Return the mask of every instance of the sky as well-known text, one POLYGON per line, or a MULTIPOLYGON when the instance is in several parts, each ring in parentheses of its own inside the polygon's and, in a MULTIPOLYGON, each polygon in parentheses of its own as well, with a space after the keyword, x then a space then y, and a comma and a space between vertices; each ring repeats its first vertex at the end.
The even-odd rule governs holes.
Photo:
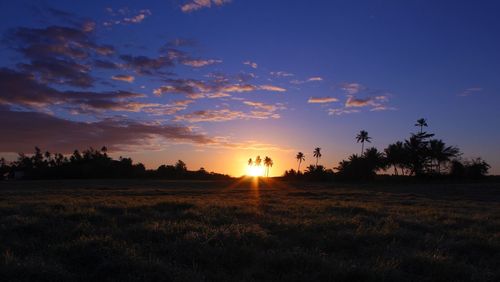
POLYGON ((87 1, 55 1, 1 1, 0 6, 0 155, 12 159, 20 152, 32 153, 34 146, 55 152, 71 153, 74 149, 107 146, 112 156, 128 156, 152 169, 182 159, 190 169, 205 169, 237 176, 245 174, 248 158, 269 156, 275 161, 269 175, 281 175, 285 169, 297 168, 296 153, 301 150, 306 156, 305 165, 315 163, 312 153, 315 147, 323 149, 319 163, 329 168, 337 167, 338 162, 361 149, 354 136, 361 130, 366 130, 373 139, 369 145, 382 150, 390 143, 407 138, 419 129, 414 126, 416 119, 427 118, 428 130, 447 143, 461 148, 463 159, 482 157, 492 166, 490 173, 500 175, 500 95, 500 22, 498 1, 301 1, 237 0, 87 1))

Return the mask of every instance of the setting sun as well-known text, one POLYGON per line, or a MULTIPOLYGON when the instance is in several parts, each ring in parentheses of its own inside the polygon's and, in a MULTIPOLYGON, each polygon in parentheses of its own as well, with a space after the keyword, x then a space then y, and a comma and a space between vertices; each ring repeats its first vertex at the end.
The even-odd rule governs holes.
POLYGON ((252 165, 248 166, 247 167, 246 175, 249 176, 257 177, 258 176, 264 176, 264 173, 265 171, 263 166, 259 166, 252 165))

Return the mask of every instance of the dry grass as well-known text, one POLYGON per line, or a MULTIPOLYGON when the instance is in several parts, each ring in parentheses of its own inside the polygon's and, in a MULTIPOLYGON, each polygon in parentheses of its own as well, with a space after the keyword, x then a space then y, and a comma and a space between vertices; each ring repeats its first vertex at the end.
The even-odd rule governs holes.
POLYGON ((178 182, 133 180, 86 181, 0 182, 0 276, 3 281, 233 281, 404 281, 500 281, 500 184, 427 185, 361 185, 287 184, 277 181, 260 182, 258 189, 252 181, 232 182, 178 182))

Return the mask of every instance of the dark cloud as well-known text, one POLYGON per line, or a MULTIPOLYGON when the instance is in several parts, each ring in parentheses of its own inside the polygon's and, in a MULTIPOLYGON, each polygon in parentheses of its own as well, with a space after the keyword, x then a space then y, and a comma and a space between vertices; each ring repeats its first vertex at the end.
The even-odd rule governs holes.
POLYGON ((143 97, 143 94, 124 91, 105 92, 77 91, 63 91, 57 90, 39 82, 35 79, 33 75, 4 68, 0 69, 0 104, 30 108, 38 108, 56 105, 63 105, 67 107, 89 109, 97 111, 108 110, 128 110, 137 108, 137 104, 131 106, 132 101, 129 99, 143 97))
POLYGON ((119 69, 120 67, 120 65, 111 61, 106 60, 96 59, 95 61, 94 59, 93 65, 96 67, 104 69, 119 69))
POLYGON ((185 142, 204 144, 211 144, 215 141, 202 134, 194 132, 189 127, 173 125, 144 124, 132 121, 111 119, 95 122, 78 122, 63 119, 43 113, 10 111, 0 107, 0 129, 2 133, 0 140, 0 152, 25 152, 32 151, 35 145, 50 150, 67 153, 78 148, 86 148, 90 146, 98 148, 104 145, 108 146, 111 150, 119 150, 133 146, 142 146, 147 145, 157 138, 185 142))
POLYGON ((162 69, 162 68, 174 66, 174 61, 168 57, 162 56, 156 58, 152 58, 144 56, 122 55, 119 58, 125 62, 125 67, 135 70, 138 74, 152 74, 162 69))
POLYGON ((85 88, 91 87, 95 80, 89 73, 90 67, 71 61, 67 61, 54 58, 49 60, 34 60, 27 64, 20 64, 20 68, 30 73, 38 74, 40 81, 46 83, 65 84, 85 88))
POLYGON ((93 22, 85 22, 80 28, 57 26, 51 26, 44 28, 28 28, 22 27, 9 30, 5 37, 10 46, 22 54, 27 62, 19 64, 22 69, 38 76, 44 83, 61 84, 65 84, 77 87, 91 87, 95 80, 90 74, 91 68, 90 63, 86 60, 93 56, 107 56, 114 53, 114 48, 109 45, 105 45, 97 44, 93 38, 92 34, 94 30, 93 22))

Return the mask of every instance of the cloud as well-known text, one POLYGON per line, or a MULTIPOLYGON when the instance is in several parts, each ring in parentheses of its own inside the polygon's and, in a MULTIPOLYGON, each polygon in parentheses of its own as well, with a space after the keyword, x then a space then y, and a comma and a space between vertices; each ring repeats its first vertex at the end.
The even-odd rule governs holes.
POLYGON ((337 102, 338 100, 337 98, 331 97, 310 97, 308 101, 308 103, 326 103, 337 102))
POLYGON ((334 115, 338 116, 346 114, 354 113, 358 113, 361 111, 357 109, 349 109, 339 108, 337 109, 328 109, 328 115, 334 115))
POLYGON ((132 83, 134 80, 135 79, 134 76, 128 75, 119 74, 119 75, 112 76, 111 78, 114 80, 122 81, 130 83, 132 83))
POLYGON ((74 111, 102 111, 106 110, 125 111, 136 111, 142 107, 149 105, 130 101, 131 99, 145 97, 143 94, 124 91, 102 92, 80 91, 61 91, 40 83, 36 81, 33 75, 12 70, 3 67, 0 71, 0 105, 5 105, 35 109, 40 109, 53 106, 63 106, 74 111))
POLYGON ((359 107, 374 106, 378 106, 377 102, 376 104, 376 99, 371 97, 365 98, 356 98, 352 96, 348 96, 348 97, 345 103, 345 107, 359 107))
POLYGON ((200 144, 211 144, 215 143, 214 139, 193 131, 188 127, 177 125, 145 124, 133 121, 111 119, 95 122, 80 122, 68 120, 42 113, 11 111, 0 108, 0 120, 5 121, 0 127, 2 131, 2 138, 0 138, 0 152, 23 152, 32 151, 35 145, 45 149, 66 153, 78 148, 87 148, 91 146, 97 148, 105 145, 111 150, 119 150, 132 146, 144 146, 156 138, 181 142, 200 144))
POLYGON ((209 60, 203 59, 187 59, 182 61, 183 64, 186 65, 197 68, 206 66, 219 63, 222 63, 222 60, 208 59, 209 60))
POLYGON ((281 87, 270 85, 263 85, 259 86, 260 91, 261 90, 277 92, 285 92, 286 90, 286 89, 281 87))
POLYGON ((244 65, 247 65, 255 69, 259 68, 258 67, 258 64, 254 62, 248 61, 243 62, 244 65))
POLYGON ((297 80, 297 79, 290 81, 290 83, 295 84, 302 84, 310 82, 316 82, 324 80, 322 79, 324 78, 317 76, 313 76, 315 77, 311 77, 305 80, 297 80))
POLYGON ((144 10, 140 10, 139 13, 131 17, 127 17, 123 19, 123 22, 126 23, 139 23, 143 21, 146 17, 151 15, 152 14, 150 10, 146 9, 142 9, 144 10))
POLYGON ((210 8, 213 6, 222 6, 231 2, 231 0, 192 0, 187 2, 181 6, 181 11, 185 13, 189 13, 198 10, 205 8, 210 8))
POLYGON ((96 67, 104 69, 119 69, 120 67, 120 65, 111 61, 106 60, 96 59, 95 61, 94 59, 93 65, 96 67))
POLYGON ((359 93, 362 90, 366 88, 362 85, 358 83, 343 83, 341 87, 347 94, 352 95, 359 93))
POLYGON ((240 93, 260 90, 278 92, 283 92, 287 90, 284 88, 272 85, 255 85, 248 83, 231 83, 228 78, 217 75, 215 76, 211 76, 211 80, 207 81, 188 79, 170 79, 166 81, 169 83, 153 90, 153 93, 158 96, 171 93, 183 94, 192 99, 197 99, 207 97, 213 98, 216 97, 225 97, 230 96, 229 93, 240 93))
POLYGON ((248 113, 241 111, 236 111, 228 109, 222 109, 220 110, 202 110, 187 114, 183 115, 179 115, 175 117, 174 121, 184 121, 192 123, 205 122, 219 122, 235 120, 242 119, 246 120, 253 119, 259 119, 280 118, 279 114, 273 112, 267 111, 251 111, 248 113))
POLYGON ((472 95, 480 92, 483 91, 483 88, 477 87, 473 87, 471 88, 467 88, 461 93, 457 95, 460 96, 464 97, 472 95))
POLYGON ((189 104, 194 103, 194 100, 179 100, 169 104, 161 105, 157 105, 152 107, 148 107, 143 110, 145 112, 154 115, 171 115, 176 114, 176 113, 187 109, 189 104))
POLYGON ((174 62, 170 58, 163 56, 156 58, 150 58, 145 56, 121 55, 119 58, 125 62, 125 67, 133 69, 140 74, 154 74, 152 73, 157 72, 162 68, 174 66, 174 62))
POLYGON ((140 23, 145 19, 153 13, 148 9, 142 9, 138 11, 131 11, 126 7, 115 10, 112 8, 107 8, 106 11, 111 15, 112 19, 108 20, 103 23, 104 26, 109 27, 120 24, 124 25, 131 24, 136 24, 140 23))
POLYGON ((381 109, 383 108, 381 103, 388 102, 388 97, 385 95, 381 95, 372 97, 362 98, 356 98, 349 94, 345 103, 345 107, 365 107, 369 106, 378 107, 381 109))
POLYGON ((264 110, 270 112, 274 112, 278 110, 283 110, 287 108, 282 104, 280 103, 274 104, 266 104, 261 102, 247 101, 243 101, 244 104, 255 108, 257 109, 264 110))
POLYGON ((322 81, 323 79, 322 77, 316 76, 315 77, 311 77, 307 79, 308 82, 315 81, 322 81))
POLYGON ((277 71, 273 72, 270 72, 271 75, 277 77, 287 77, 294 76, 294 74, 292 73, 287 72, 283 71, 277 71))
POLYGON ((15 28, 8 31, 4 39, 11 47, 22 55, 24 59, 19 65, 23 70, 39 76, 42 82, 56 84, 65 84, 77 87, 87 88, 93 86, 94 78, 90 75, 91 67, 85 60, 91 57, 108 56, 115 52, 114 46, 97 44, 94 40, 92 25, 87 24, 79 28, 56 26, 51 26, 43 28, 15 28))

